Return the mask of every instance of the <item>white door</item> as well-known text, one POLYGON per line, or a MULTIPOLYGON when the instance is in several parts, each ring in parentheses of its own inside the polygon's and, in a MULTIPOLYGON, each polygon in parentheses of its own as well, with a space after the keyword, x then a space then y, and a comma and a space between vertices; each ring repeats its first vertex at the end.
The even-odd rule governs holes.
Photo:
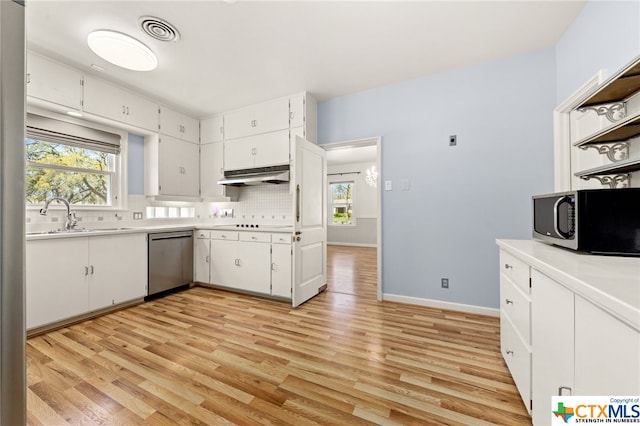
POLYGON ((295 142, 295 151, 294 165, 295 175, 293 183, 295 232, 294 253, 294 281, 292 287, 292 307, 298 306, 319 293, 321 289, 326 283, 326 216, 327 203, 326 196, 326 153, 324 149, 297 136, 295 142))

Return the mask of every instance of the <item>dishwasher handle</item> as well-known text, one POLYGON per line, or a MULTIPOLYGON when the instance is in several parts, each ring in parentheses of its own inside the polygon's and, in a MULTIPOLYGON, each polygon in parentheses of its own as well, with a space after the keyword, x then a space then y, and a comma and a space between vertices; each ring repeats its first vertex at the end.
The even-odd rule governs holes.
POLYGON ((152 241, 180 238, 193 238, 193 231, 177 231, 179 232, 156 233, 149 233, 149 240, 152 241))

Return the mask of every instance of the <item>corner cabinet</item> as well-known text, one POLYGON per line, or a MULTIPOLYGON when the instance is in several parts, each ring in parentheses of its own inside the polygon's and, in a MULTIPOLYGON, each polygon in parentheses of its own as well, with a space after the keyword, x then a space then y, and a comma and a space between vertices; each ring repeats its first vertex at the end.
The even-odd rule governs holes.
POLYGON ((501 323, 502 352, 523 399, 530 393, 534 426, 551 423, 551 397, 561 395, 587 396, 602 395, 640 395, 640 279, 640 263, 637 258, 585 255, 534 241, 520 240, 497 240, 500 247, 501 299, 513 302, 501 305, 501 318, 510 318, 509 322, 501 323), (515 266, 507 269, 512 272, 528 270, 531 278, 530 299, 531 344, 530 349, 530 378, 526 377, 524 363, 513 369, 510 341, 524 341, 522 324, 526 315, 526 291, 522 292, 520 301, 505 290, 502 282, 506 265, 515 266), (522 304, 517 314, 508 312, 518 304, 522 304))
MULTIPOLYGON (((592 158, 589 168, 575 172, 574 175, 584 181, 596 180, 602 185, 611 188, 634 186, 640 186, 640 180, 634 181, 634 173, 640 171, 640 58, 636 58, 634 61, 587 94, 570 114, 571 128, 571 141, 574 149, 590 152, 601 157, 597 159, 592 158)), ((575 155, 586 156, 578 150, 575 155)))

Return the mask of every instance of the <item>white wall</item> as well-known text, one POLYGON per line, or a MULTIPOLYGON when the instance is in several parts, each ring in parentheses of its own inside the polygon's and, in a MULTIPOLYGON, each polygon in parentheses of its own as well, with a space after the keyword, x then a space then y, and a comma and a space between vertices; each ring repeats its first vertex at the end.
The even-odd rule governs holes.
MULTIPOLYGON (((354 163, 334 165, 327 165, 328 174, 336 173, 361 172, 357 174, 349 174, 333 176, 328 176, 328 182, 354 181, 354 212, 355 222, 354 226, 346 225, 332 225, 329 221, 327 240, 329 244, 337 244, 367 246, 375 246, 377 242, 377 208, 379 188, 370 186, 365 180, 367 169, 375 165, 375 163, 354 163)), ((330 212, 327 219, 332 220, 330 212)))

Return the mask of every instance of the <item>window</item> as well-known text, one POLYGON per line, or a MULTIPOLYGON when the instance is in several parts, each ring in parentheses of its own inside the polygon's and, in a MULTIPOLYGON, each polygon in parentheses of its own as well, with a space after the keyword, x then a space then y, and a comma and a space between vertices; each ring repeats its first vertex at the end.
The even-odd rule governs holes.
POLYGON ((119 136, 86 127, 34 115, 28 113, 27 124, 26 153, 26 174, 25 178, 26 198, 28 204, 42 204, 52 197, 63 197, 76 206, 94 206, 107 207, 114 206, 118 191, 120 140, 119 136))
POLYGON ((353 195, 354 181, 349 182, 338 182, 330 183, 330 201, 331 225, 353 225, 353 195))

